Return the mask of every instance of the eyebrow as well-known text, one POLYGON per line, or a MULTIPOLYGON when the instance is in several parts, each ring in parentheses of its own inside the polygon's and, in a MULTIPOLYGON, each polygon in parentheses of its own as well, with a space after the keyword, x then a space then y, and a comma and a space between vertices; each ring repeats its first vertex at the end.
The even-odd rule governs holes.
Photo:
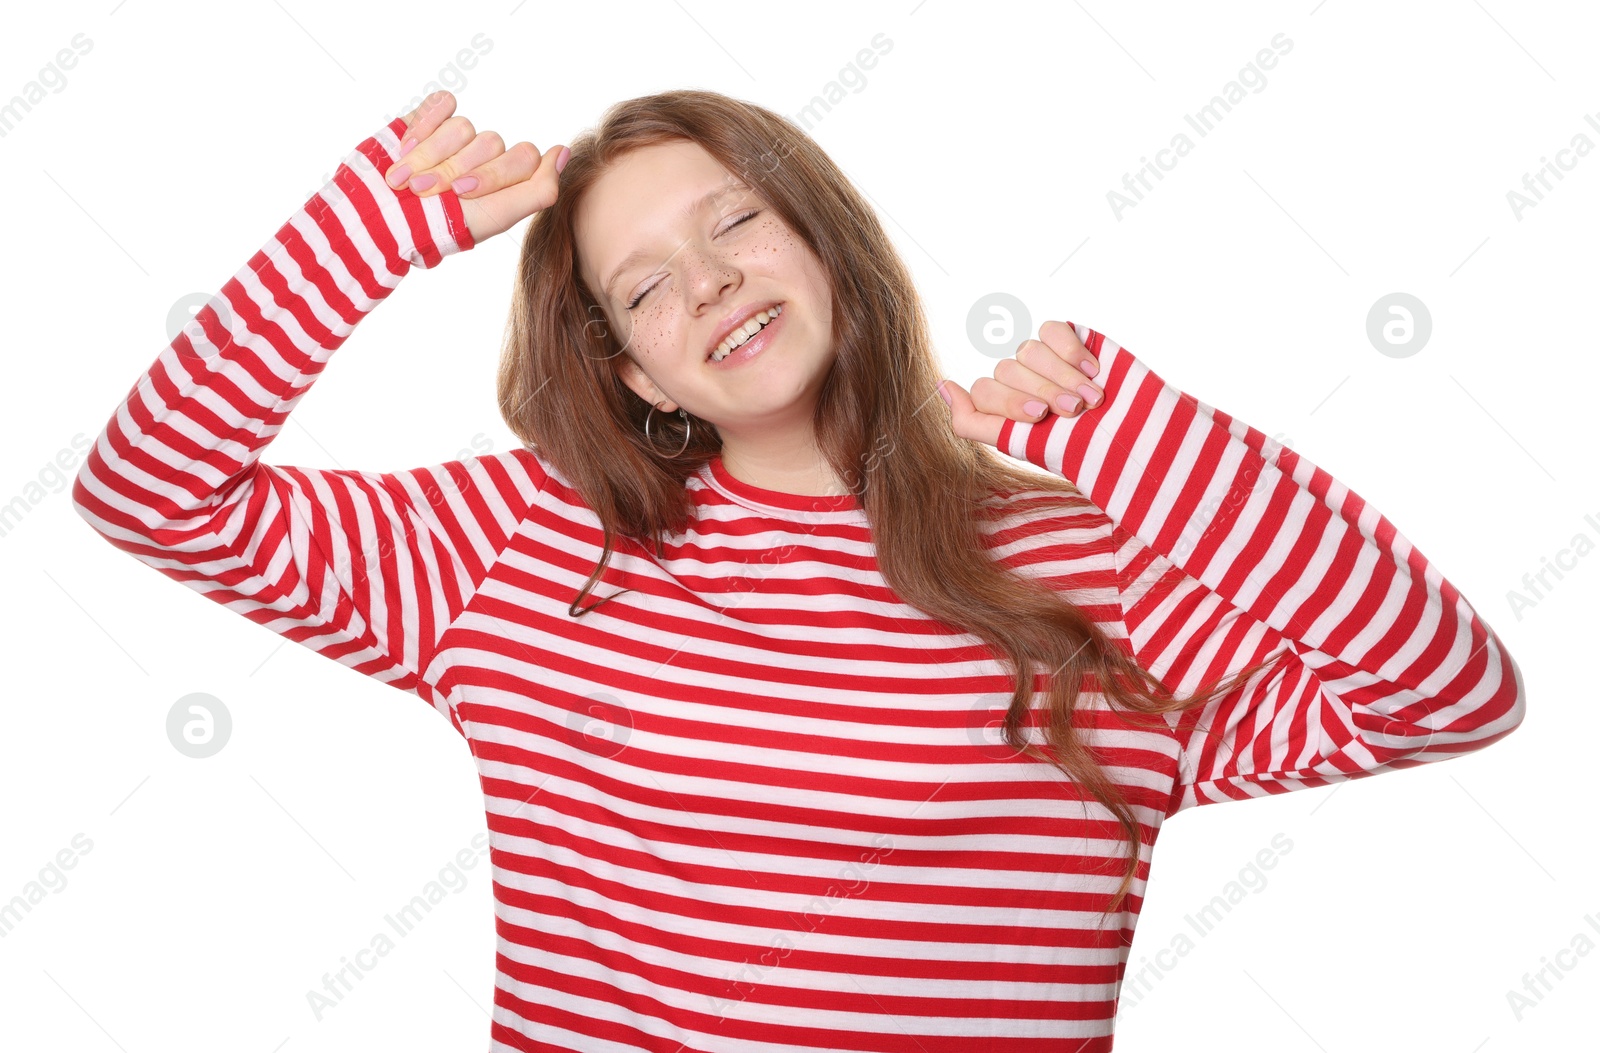
MULTIPOLYGON (((692 218, 706 206, 721 196, 736 191, 751 192, 751 188, 745 183, 740 181, 718 186, 684 208, 678 215, 682 218, 692 218)), ((612 286, 623 273, 631 267, 649 258, 651 254, 642 248, 631 253, 618 264, 604 284, 603 291, 608 296, 612 295, 612 286)))

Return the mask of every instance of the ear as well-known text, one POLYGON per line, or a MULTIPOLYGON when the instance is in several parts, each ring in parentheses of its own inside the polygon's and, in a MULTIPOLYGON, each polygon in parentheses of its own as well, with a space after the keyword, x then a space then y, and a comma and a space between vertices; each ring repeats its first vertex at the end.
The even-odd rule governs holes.
POLYGON ((674 413, 679 406, 663 393, 630 356, 624 353, 618 356, 615 370, 620 379, 645 402, 657 407, 660 412, 674 413))

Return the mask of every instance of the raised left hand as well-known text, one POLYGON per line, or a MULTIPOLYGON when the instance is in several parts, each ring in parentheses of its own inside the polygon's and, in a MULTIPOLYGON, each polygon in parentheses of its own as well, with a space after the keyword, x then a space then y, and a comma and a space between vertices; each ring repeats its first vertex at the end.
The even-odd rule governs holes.
POLYGON ((996 446, 1006 418, 1025 423, 1035 423, 1052 410, 1063 416, 1074 416, 1103 404, 1104 391, 1090 381, 1101 368, 1068 323, 1051 320, 1040 325, 1038 339, 1023 340, 1014 356, 997 363, 993 377, 976 380, 971 394, 953 381, 945 380, 940 389, 952 409, 952 428, 958 436, 996 446))
POLYGON ((456 99, 450 91, 438 91, 406 116, 400 157, 385 171, 385 181, 398 191, 403 186, 419 197, 435 196, 449 190, 456 193, 464 220, 475 244, 507 230, 525 218, 552 205, 557 198, 563 144, 541 153, 532 142, 522 141, 506 150, 502 137, 494 131, 478 132, 472 122, 455 112, 456 99), (472 179, 472 185, 453 190, 462 179, 472 179))

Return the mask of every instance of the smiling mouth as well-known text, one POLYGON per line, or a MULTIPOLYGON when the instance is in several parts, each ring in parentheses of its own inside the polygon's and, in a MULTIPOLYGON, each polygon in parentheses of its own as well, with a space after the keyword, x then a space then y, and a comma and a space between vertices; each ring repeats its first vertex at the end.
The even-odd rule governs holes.
MULTIPOLYGON (((705 361, 712 365, 719 365, 747 350, 752 343, 762 338, 762 334, 772 327, 778 320, 790 311, 787 302, 780 301, 763 310, 770 316, 768 322, 749 335, 744 341, 720 358, 716 357, 716 352, 721 349, 721 344, 706 355, 705 361)), ((753 314, 746 324, 757 316, 753 314)))

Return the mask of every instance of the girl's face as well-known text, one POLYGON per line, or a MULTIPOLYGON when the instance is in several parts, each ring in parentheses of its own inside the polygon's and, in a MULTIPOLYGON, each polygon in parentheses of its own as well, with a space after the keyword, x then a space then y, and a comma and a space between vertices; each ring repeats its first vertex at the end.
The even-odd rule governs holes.
POLYGON ((834 359, 830 285, 819 259, 759 193, 759 186, 735 176, 695 142, 673 141, 632 150, 590 188, 574 217, 580 272, 625 351, 617 370, 627 385, 661 412, 675 413, 679 406, 717 427, 724 443, 808 436, 816 400, 834 359), (710 356, 730 322, 739 322, 781 304, 781 312, 755 340, 760 352, 741 362, 738 350, 721 366, 710 356))

